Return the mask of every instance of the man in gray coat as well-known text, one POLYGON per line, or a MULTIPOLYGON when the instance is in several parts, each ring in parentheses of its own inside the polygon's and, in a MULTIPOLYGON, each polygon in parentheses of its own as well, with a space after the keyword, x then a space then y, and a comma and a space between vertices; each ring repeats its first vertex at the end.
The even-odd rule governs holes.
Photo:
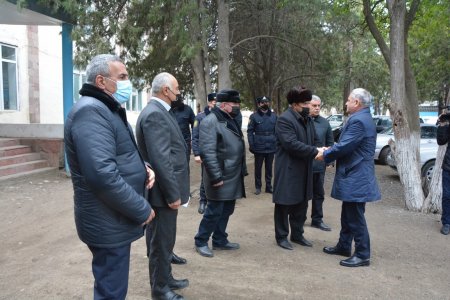
POLYGON ((336 160, 336 172, 331 194, 333 198, 342 201, 341 222, 340 236, 337 245, 333 247, 324 247, 323 251, 328 254, 348 256, 352 257, 340 261, 340 265, 350 267, 368 266, 370 262, 370 239, 364 214, 365 214, 365 203, 380 200, 381 196, 376 179, 374 162, 373 158, 375 150, 377 133, 370 111, 371 97, 370 93, 364 89, 358 88, 351 92, 346 103, 346 109, 350 116, 343 128, 339 141, 330 148, 324 151, 323 156, 319 155, 317 159, 323 159, 327 164, 336 160), (355 253, 351 256, 353 239, 355 243, 355 253))
POLYGON ((186 155, 187 147, 180 129, 171 109, 171 104, 180 98, 180 93, 178 83, 175 77, 168 73, 159 73, 152 82, 152 98, 139 116, 136 127, 136 134, 140 152, 145 160, 149 163, 155 172, 155 185, 148 195, 148 199, 155 211, 157 216, 151 224, 150 229, 151 234, 149 264, 150 281, 153 299, 185 299, 180 295, 172 291, 187 287, 189 283, 187 279, 181 280, 175 280, 172 275, 171 260, 176 237, 176 232, 178 208, 188 201, 190 185, 188 164, 186 155))
POLYGON ((95 280, 93 299, 125 299, 127 293, 131 243, 143 236, 144 225, 149 223, 155 215, 150 206, 143 196, 147 182, 147 189, 152 187, 154 180, 154 173, 146 167, 138 151, 131 128, 127 121, 125 109, 120 106, 129 99, 132 89, 125 66, 118 56, 104 54, 93 57, 86 70, 87 81, 80 91, 81 97, 70 111, 65 124, 64 139, 67 158, 70 169, 74 192, 74 209, 76 226, 79 237, 89 248, 92 254, 92 270, 95 280))
POLYGON ((275 206, 274 212, 275 236, 277 244, 284 249, 293 250, 293 246, 287 239, 290 225, 291 231, 290 241, 305 246, 312 247, 312 243, 303 236, 304 231, 303 227, 306 220, 308 201, 312 198, 313 170, 312 162, 321 150, 316 147, 319 143, 316 137, 313 121, 309 115, 309 108, 312 92, 302 87, 295 87, 288 92, 287 99, 290 106, 277 120, 275 131, 278 141, 278 147, 275 156, 275 168, 273 202, 275 206))
POLYGON ((199 144, 203 170, 203 182, 208 203, 195 238, 196 249, 199 254, 206 257, 213 257, 213 252, 208 246, 209 239, 212 233, 212 245, 214 250, 232 250, 239 249, 239 244, 230 242, 226 230, 229 218, 234 212, 236 199, 245 197, 244 177, 247 173, 245 158, 245 145, 242 132, 236 118, 240 112, 240 100, 239 93, 234 90, 221 90, 217 95, 217 101, 216 106, 206 118, 200 124, 199 144))

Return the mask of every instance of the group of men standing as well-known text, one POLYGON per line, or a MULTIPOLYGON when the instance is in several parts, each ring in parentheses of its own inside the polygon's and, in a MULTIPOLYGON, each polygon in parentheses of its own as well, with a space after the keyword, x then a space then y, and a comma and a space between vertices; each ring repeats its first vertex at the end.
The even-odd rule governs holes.
MULTIPOLYGON (((186 119, 193 128, 192 147, 195 159, 202 167, 199 212, 203 215, 194 239, 196 252, 205 257, 214 257, 213 250, 237 250, 241 245, 228 239, 227 226, 235 207, 236 199, 245 197, 244 177, 247 172, 239 92, 227 88, 208 96, 209 107, 195 118, 184 106, 177 79, 169 73, 159 73, 152 82, 152 97, 139 116, 136 126, 136 140, 126 118, 126 112, 121 106, 131 96, 131 85, 125 65, 117 56, 105 54, 94 57, 87 68, 87 82, 80 91, 81 97, 70 112, 65 127, 65 145, 74 188, 75 220, 79 237, 89 248, 93 255, 92 270, 95 279, 94 299, 125 299, 127 291, 131 243, 142 236, 146 226, 150 282, 153 299, 185 299, 174 291, 189 286, 188 279, 177 280, 173 277, 171 263, 187 262, 173 253, 175 243, 178 209, 189 201, 190 193, 189 169, 190 139, 186 138, 187 129, 180 128, 176 118, 186 119), (212 250, 207 244, 212 238, 212 250)), ((289 108, 278 117, 271 111, 269 97, 258 97, 258 111, 251 116, 247 131, 250 150, 255 156, 255 195, 261 194, 262 184, 261 166, 265 163, 265 193, 273 193, 275 233, 276 242, 282 248, 292 250, 293 246, 287 239, 290 230, 290 241, 305 246, 313 246, 303 235, 309 199, 313 199, 312 226, 327 231, 332 229, 322 221, 323 186, 325 166, 336 160, 336 175, 331 196, 343 201, 340 237, 336 247, 324 247, 323 252, 352 257, 340 262, 345 266, 361 266, 370 264, 370 241, 364 217, 365 202, 379 200, 380 196, 374 174, 373 161, 376 133, 369 111, 370 94, 362 89, 356 89, 350 94, 347 106, 350 117, 344 128, 339 142, 333 145, 331 130, 325 119, 319 116, 321 100, 304 87, 294 87, 286 94, 289 108), (272 164, 275 159, 274 185, 272 187, 272 164), (355 253, 351 256, 351 244, 355 240, 355 253)))

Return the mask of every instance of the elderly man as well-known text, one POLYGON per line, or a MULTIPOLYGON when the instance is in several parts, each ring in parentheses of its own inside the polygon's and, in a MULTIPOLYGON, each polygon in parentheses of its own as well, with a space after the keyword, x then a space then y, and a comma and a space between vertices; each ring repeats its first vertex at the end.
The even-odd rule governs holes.
POLYGON ((261 193, 262 181, 262 170, 263 162, 265 165, 265 193, 272 193, 272 169, 274 154, 277 148, 277 142, 275 132, 275 125, 278 117, 270 111, 270 98, 264 96, 257 98, 258 110, 254 113, 250 115, 247 133, 250 150, 255 156, 255 167, 254 171, 255 179, 255 194, 258 195, 261 193))
POLYGON ((172 275, 171 260, 176 237, 177 216, 180 205, 187 203, 190 194, 189 171, 186 154, 187 146, 170 106, 180 98, 180 93, 178 83, 175 77, 168 73, 161 73, 156 75, 152 83, 152 98, 139 116, 136 127, 136 133, 139 149, 145 161, 149 162, 155 172, 156 180, 155 186, 148 195, 148 199, 155 211, 157 216, 151 224, 150 229, 147 234, 151 234, 149 264, 150 281, 153 299, 184 299, 181 295, 177 294, 172 290, 186 288, 189 284, 188 280, 175 280, 172 275))
MULTIPOLYGON (((210 114, 211 110, 215 107, 216 103, 216 93, 210 93, 207 97, 208 104, 205 108, 203 112, 201 112, 196 116, 192 133, 192 148, 194 155, 195 162, 200 163, 202 162, 200 155, 199 138, 199 126, 201 122, 206 116, 210 114)), ((204 185, 202 179, 200 186, 200 197, 199 202, 198 213, 203 214, 206 208, 207 202, 207 198, 206 198, 204 185)), ((203 178, 203 171, 202 176, 203 178)))
POLYGON ((235 119, 240 113, 240 100, 239 93, 234 90, 221 90, 217 95, 217 101, 216 106, 200 125, 200 137, 199 141, 203 170, 203 181, 208 202, 195 239, 196 250, 201 256, 212 257, 213 253, 207 244, 212 233, 212 245, 214 250, 232 250, 239 249, 239 244, 230 242, 226 231, 229 218, 234 211, 236 199, 245 197, 244 177, 247 173, 245 161, 245 145, 242 132, 235 119))
POLYGON ((319 156, 318 159, 324 159, 325 163, 330 163, 336 160, 336 173, 332 189, 331 196, 336 199, 342 201, 341 222, 340 236, 337 245, 333 247, 324 247, 323 251, 328 254, 347 256, 351 257, 340 261, 340 265, 348 267, 370 266, 370 238, 364 214, 366 202, 380 200, 381 196, 376 179, 373 156, 375 149, 377 132, 370 111, 371 94, 363 88, 357 88, 351 92, 346 103, 346 107, 349 117, 343 128, 339 141, 330 148, 324 151, 323 157, 319 156), (351 256, 352 244, 353 239, 355 243, 355 252, 351 256))
POLYGON ((290 106, 278 119, 275 129, 278 141, 278 148, 275 157, 275 172, 273 202, 275 206, 274 210, 275 236, 277 244, 282 248, 293 251, 293 246, 287 239, 290 226, 291 230, 290 238, 292 242, 312 248, 312 243, 304 237, 304 224, 306 220, 308 201, 312 198, 313 168, 312 161, 323 150, 316 147, 319 143, 316 137, 313 121, 309 115, 309 108, 312 95, 311 91, 302 87, 294 87, 288 93, 286 97, 290 106))
POLYGON ((76 228, 81 241, 87 244, 93 256, 92 263, 92 271, 95 279, 94 292, 94 299, 125 299, 127 293, 131 243, 143 236, 143 225, 149 223, 155 215, 150 206, 143 196, 146 180, 148 189, 153 185, 154 173, 146 167, 138 152, 130 126, 127 121, 125 110, 120 105, 129 100, 132 88, 125 65, 116 55, 102 54, 93 58, 86 69, 87 82, 80 91, 81 97, 73 107, 67 118, 64 135, 65 147, 74 190, 74 204, 76 228))
MULTIPOLYGON (((323 217, 324 187, 324 180, 326 168, 326 164, 322 161, 314 160, 313 165, 313 191, 311 215, 311 226, 324 231, 331 231, 331 228, 323 222, 323 217)), ((334 143, 333 135, 330 124, 324 117, 320 116, 321 100, 317 95, 313 95, 310 104, 310 115, 314 123, 316 135, 320 142, 320 146, 328 147, 332 146, 334 143)))

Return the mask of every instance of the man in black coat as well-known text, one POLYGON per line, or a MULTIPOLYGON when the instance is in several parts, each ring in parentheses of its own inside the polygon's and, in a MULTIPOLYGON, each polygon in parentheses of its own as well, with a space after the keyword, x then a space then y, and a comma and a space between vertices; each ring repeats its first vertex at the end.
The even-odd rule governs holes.
POLYGON ((89 248, 92 254, 92 271, 95 279, 94 292, 94 299, 125 299, 127 293, 131 243, 143 236, 143 225, 148 224, 155 215, 150 206, 143 196, 147 182, 147 189, 152 187, 155 173, 146 167, 138 151, 131 128, 127 121, 125 109, 120 106, 129 99, 132 89, 125 66, 118 56, 103 54, 94 57, 88 65, 86 70, 87 82, 80 91, 81 97, 71 110, 66 120, 64 136, 65 148, 74 190, 74 209, 76 226, 79 237, 89 248))
POLYGON ((208 203, 195 238, 196 249, 199 254, 206 257, 213 257, 213 252, 208 246, 209 239, 212 233, 212 245, 214 250, 232 250, 239 249, 239 244, 230 242, 226 230, 229 218, 234 211, 236 199, 245 197, 244 177, 247 173, 245 158, 245 145, 242 132, 235 119, 240 113, 240 100, 239 93, 234 90, 221 90, 217 95, 217 102, 216 106, 200 125, 200 137, 199 141, 203 172, 203 182, 208 203))
MULTIPOLYGON (((323 203, 325 198, 324 185, 324 180, 326 168, 325 162, 317 160, 313 160, 313 193, 311 215, 311 226, 326 231, 331 231, 331 227, 323 222, 323 203)), ((320 116, 321 100, 317 95, 313 95, 310 104, 310 116, 314 122, 316 135, 319 140, 322 147, 331 147, 334 143, 333 135, 331 127, 328 121, 324 117, 320 116)))
POLYGON ((189 283, 187 279, 181 280, 175 280, 172 275, 171 260, 176 237, 177 215, 179 206, 188 202, 190 188, 188 163, 186 157, 186 145, 183 136, 171 109, 171 104, 180 98, 180 93, 178 83, 174 76, 168 73, 159 73, 152 82, 152 98, 141 113, 137 121, 136 132, 139 150, 146 161, 151 165, 155 172, 155 185, 148 195, 148 199, 157 214, 150 227, 151 241, 149 265, 150 281, 153 299, 185 299, 181 296, 172 291, 187 287, 189 283))
POLYGON ((191 141, 192 139, 191 130, 193 127, 195 119, 195 115, 191 107, 181 102, 173 111, 185 141, 187 146, 187 160, 189 165, 191 150, 191 141))
POLYGON ((258 195, 261 193, 262 181, 262 170, 263 162, 265 165, 265 181, 266 185, 265 190, 266 193, 272 193, 272 168, 274 156, 276 149, 276 145, 275 126, 277 118, 275 114, 270 111, 270 98, 264 96, 257 98, 258 110, 254 113, 250 115, 249 122, 247 129, 247 133, 250 152, 254 154, 255 158, 255 168, 254 172, 255 178, 255 194, 258 195))
POLYGON ((443 162, 442 167, 442 215, 441 220, 442 224, 441 233, 445 235, 448 235, 450 231, 450 147, 447 145, 450 141, 450 125, 449 127, 450 112, 440 115, 438 121, 437 138, 437 142, 439 145, 443 145, 447 144, 446 151, 443 162))
MULTIPOLYGON (((199 139, 199 126, 201 122, 206 116, 210 114, 211 109, 215 108, 216 102, 216 93, 210 93, 207 97, 208 103, 203 112, 201 112, 196 116, 192 133, 192 148, 194 156, 195 162, 202 163, 200 154, 199 139)), ((204 185, 202 179, 200 186, 200 197, 199 202, 198 213, 203 214, 206 208, 207 202, 204 185)), ((202 172, 202 178, 203 176, 203 170, 202 172)))
POLYGON ((291 241, 304 246, 312 247, 312 243, 303 236, 304 231, 303 227, 306 220, 308 202, 312 197, 313 169, 312 163, 316 156, 324 150, 316 147, 319 143, 316 137, 313 121, 309 115, 309 107, 312 95, 311 91, 301 87, 295 87, 288 92, 287 99, 290 106, 278 119, 275 129, 278 141, 278 147, 275 157, 275 171, 273 201, 275 205, 274 213, 275 231, 275 236, 277 244, 284 249, 293 250, 293 246, 287 239, 290 225, 291 231, 291 241))

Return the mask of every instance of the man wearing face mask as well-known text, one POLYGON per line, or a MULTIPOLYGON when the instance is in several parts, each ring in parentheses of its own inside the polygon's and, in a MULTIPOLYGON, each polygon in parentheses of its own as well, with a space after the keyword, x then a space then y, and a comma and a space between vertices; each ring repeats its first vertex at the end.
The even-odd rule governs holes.
POLYGON ((234 211, 236 199, 245 197, 244 178, 247 174, 245 159, 245 145, 242 132, 235 119, 240 113, 240 96, 236 90, 222 90, 216 95, 217 99, 216 107, 212 109, 210 114, 200 123, 199 144, 203 170, 203 182, 208 203, 195 238, 196 251, 202 256, 210 257, 214 255, 208 244, 209 239, 212 234, 212 250, 235 250, 240 248, 239 243, 229 242, 226 230, 229 219, 234 211))
POLYGON ((191 138, 192 140, 191 129, 193 128, 195 120, 195 115, 191 107, 183 103, 183 100, 181 96, 174 102, 174 107, 173 111, 175 115, 177 121, 182 133, 187 146, 187 157, 188 165, 190 160, 191 146, 191 138))
POLYGON ((277 120, 275 130, 278 141, 278 147, 275 157, 275 168, 273 202, 275 202, 274 215, 276 243, 281 247, 288 250, 293 250, 293 246, 287 239, 290 226, 291 232, 290 240, 303 246, 312 247, 312 243, 305 238, 303 229, 307 214, 308 200, 312 199, 313 191, 313 160, 318 154, 323 152, 322 148, 317 148, 319 141, 316 136, 313 122, 309 115, 309 107, 313 92, 303 87, 294 87, 287 94, 287 100, 290 106, 277 120))
POLYGON ((152 83, 152 98, 142 111, 137 121, 136 128, 136 136, 140 152, 144 159, 149 162, 155 172, 155 186, 149 193, 148 198, 158 217, 153 221, 147 233, 150 238, 149 269, 152 299, 185 299, 180 295, 175 293, 174 290, 185 288, 189 285, 188 279, 176 280, 172 275, 171 261, 176 237, 177 216, 179 207, 188 201, 190 192, 189 169, 186 155, 187 147, 180 129, 171 109, 172 103, 176 101, 180 94, 178 83, 175 77, 166 72, 156 75, 152 83))
POLYGON ((255 158, 255 169, 254 173, 255 177, 255 186, 256 190, 254 194, 258 195, 261 193, 262 181, 261 179, 262 175, 262 166, 265 162, 265 181, 266 185, 265 190, 266 193, 272 193, 272 168, 274 156, 276 149, 276 145, 275 126, 277 118, 275 114, 270 111, 270 98, 264 96, 257 98, 258 110, 250 116, 247 130, 247 134, 250 150, 250 152, 254 154, 255 158))
POLYGON ((154 182, 154 173, 146 167, 138 151, 131 128, 127 121, 125 109, 121 107, 121 103, 127 102, 131 94, 131 86, 126 68, 118 56, 103 54, 94 57, 86 68, 87 81, 80 91, 81 97, 73 107, 68 116, 65 125, 64 139, 67 158, 70 169, 74 192, 74 214, 78 236, 88 247, 92 254, 92 270, 95 280, 93 299, 125 299, 127 293, 131 243, 143 236, 144 225, 149 224, 155 214, 144 196, 145 188, 151 188, 154 182))

